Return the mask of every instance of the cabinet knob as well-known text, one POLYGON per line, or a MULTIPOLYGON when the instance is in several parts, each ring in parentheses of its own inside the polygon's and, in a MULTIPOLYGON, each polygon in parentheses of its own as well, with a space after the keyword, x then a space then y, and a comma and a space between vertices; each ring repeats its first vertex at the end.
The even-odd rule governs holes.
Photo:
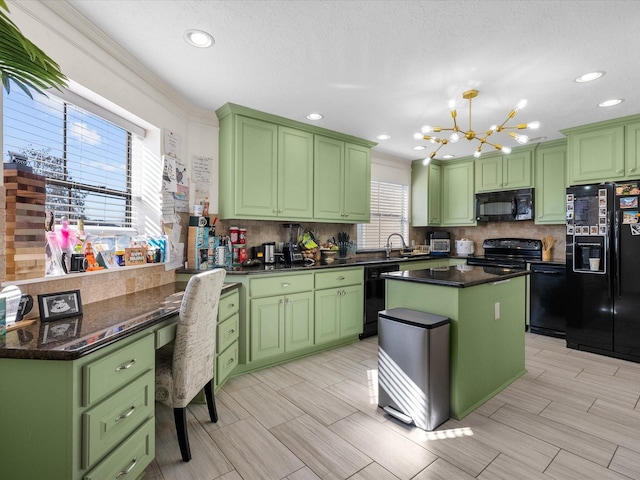
POLYGON ((227 337, 234 334, 235 333, 235 329, 232 329, 228 331, 225 335, 227 337))
POLYGON ((339 290, 335 293, 337 293, 337 296, 341 296, 342 294, 340 290, 339 290))
POLYGON ((633 167, 629 169, 629 172, 632 173, 636 171, 636 167, 633 167))
POLYGON ((229 309, 233 309, 235 306, 235 304, 234 303, 230 303, 227 308, 229 309))
POLYGON ((279 305, 283 305, 284 303, 284 299, 280 299, 279 301, 279 305))
POLYGON ((344 217, 345 215, 345 217, 349 217, 349 213, 345 213, 344 217))
POLYGON ((283 213, 283 209, 279 209, 278 212, 279 213, 283 213))
POLYGON ((344 276, 341 276, 337 277, 338 282, 339 281, 341 281, 345 280, 345 277, 344 276))
POLYGON ((621 174, 623 173, 623 170, 616 170, 616 173, 621 174))

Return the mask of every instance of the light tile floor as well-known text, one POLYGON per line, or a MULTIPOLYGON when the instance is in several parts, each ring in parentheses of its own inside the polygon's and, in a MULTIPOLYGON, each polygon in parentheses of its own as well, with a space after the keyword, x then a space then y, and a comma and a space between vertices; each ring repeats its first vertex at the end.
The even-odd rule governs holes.
POLYGON ((566 348, 563 340, 526 333, 526 362, 528 373, 460 421, 450 420, 431 433, 397 423, 377 408, 377 337, 282 365, 232 379, 216 395, 219 423, 211 424, 205 405, 189 406, 189 433, 193 458, 189 464, 181 461, 171 410, 157 404, 156 460, 147 468, 145 480, 193 479, 198 480, 305 480, 320 479, 383 480, 407 479, 424 480, 456 479, 507 480, 549 479, 574 480, 640 479, 640 365, 566 348))

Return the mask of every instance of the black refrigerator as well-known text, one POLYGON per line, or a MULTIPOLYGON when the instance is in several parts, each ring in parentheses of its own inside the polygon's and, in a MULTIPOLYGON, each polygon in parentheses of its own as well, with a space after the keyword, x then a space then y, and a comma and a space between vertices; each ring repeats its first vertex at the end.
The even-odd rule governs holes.
POLYGON ((567 228, 566 243, 566 274, 567 282, 566 341, 568 347, 640 362, 640 232, 639 213, 640 181, 612 183, 568 187, 566 196, 567 228))

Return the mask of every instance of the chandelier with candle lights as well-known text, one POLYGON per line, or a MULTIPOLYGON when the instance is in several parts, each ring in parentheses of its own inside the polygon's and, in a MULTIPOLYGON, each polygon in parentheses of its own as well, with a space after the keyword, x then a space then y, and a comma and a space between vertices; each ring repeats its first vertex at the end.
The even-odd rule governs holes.
POLYGON ((540 122, 534 122, 517 124, 512 126, 507 126, 506 123, 516 115, 518 111, 526 106, 526 100, 521 100, 515 108, 509 112, 508 116, 502 124, 491 126, 488 131, 477 132, 472 129, 472 99, 478 96, 478 90, 473 89, 464 92, 462 98, 468 100, 469 104, 469 126, 467 130, 460 128, 457 123, 457 114, 454 101, 450 102, 451 116, 453 120, 453 128, 444 128, 437 126, 430 126, 426 125, 421 128, 421 132, 414 134, 414 139, 419 140, 426 140, 439 146, 424 159, 423 164, 427 165, 430 161, 444 145, 451 143, 455 143, 462 138, 466 138, 468 141, 477 140, 479 143, 474 153, 474 157, 479 158, 482 153, 482 149, 485 144, 489 145, 506 154, 511 153, 511 148, 497 143, 492 143, 487 139, 494 133, 502 132, 506 133, 520 144, 526 144, 530 138, 526 135, 520 134, 510 130, 536 129, 540 127, 540 122), (452 131, 451 135, 447 138, 441 138, 430 135, 432 133, 438 133, 444 131, 452 131))

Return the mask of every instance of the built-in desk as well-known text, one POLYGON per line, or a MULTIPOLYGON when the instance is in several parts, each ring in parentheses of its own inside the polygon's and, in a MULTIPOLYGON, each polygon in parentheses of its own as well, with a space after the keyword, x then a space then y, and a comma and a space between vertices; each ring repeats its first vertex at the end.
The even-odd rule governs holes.
MULTIPOLYGON (((0 347, 0 450, 4 454, 0 466, 0 479, 95 479, 116 478, 120 472, 129 472, 119 478, 137 478, 155 456, 154 394, 155 372, 155 349, 173 340, 184 284, 177 283, 85 305, 82 318, 69 318, 46 323, 26 323, 8 332, 4 344, 0 347)), ((225 286, 224 295, 235 293, 236 285, 225 286)))

